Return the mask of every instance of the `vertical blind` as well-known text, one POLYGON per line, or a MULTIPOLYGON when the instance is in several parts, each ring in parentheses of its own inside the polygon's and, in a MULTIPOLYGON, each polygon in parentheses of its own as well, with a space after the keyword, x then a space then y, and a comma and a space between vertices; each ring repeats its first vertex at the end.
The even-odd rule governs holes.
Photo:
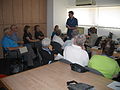
POLYGON ((72 12, 73 10, 75 14, 74 15, 78 20, 79 25, 95 25, 105 27, 111 27, 120 28, 120 6, 115 6, 117 7, 101 7, 87 8, 71 8, 67 9, 67 12, 72 10, 72 12))

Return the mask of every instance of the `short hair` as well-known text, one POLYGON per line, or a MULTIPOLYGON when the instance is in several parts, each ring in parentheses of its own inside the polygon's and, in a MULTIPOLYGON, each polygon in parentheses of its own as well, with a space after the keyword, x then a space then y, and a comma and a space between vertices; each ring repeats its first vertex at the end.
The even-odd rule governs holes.
POLYGON ((11 31, 14 26, 17 27, 17 25, 13 24, 10 26, 11 31))
POLYGON ((4 33, 5 35, 6 33, 11 31, 9 27, 7 27, 3 29, 4 33))
POLYGON ((59 36, 61 35, 61 30, 59 29, 57 30, 56 31, 56 35, 59 36))
POLYGON ((103 40, 101 44, 102 52, 104 54, 108 56, 112 56, 115 48, 115 42, 111 40, 105 39, 107 40, 103 40))
POLYGON ((35 32, 37 29, 37 27, 40 27, 40 25, 35 25, 34 28, 35 32))
POLYGON ((85 41, 86 41, 86 38, 84 34, 80 35, 79 33, 78 35, 74 37, 74 44, 79 46, 83 46, 85 41))
POLYGON ((49 38, 44 38, 42 41, 42 46, 44 47, 48 47, 50 45, 51 41, 49 38))
POLYGON ((31 26, 25 25, 24 29, 24 33, 27 33, 27 31, 30 27, 31 26))
POLYGON ((71 32, 72 38, 73 38, 79 34, 79 30, 73 30, 72 34, 71 32))
POLYGON ((71 14, 74 15, 74 12, 72 11, 67 12, 71 14))

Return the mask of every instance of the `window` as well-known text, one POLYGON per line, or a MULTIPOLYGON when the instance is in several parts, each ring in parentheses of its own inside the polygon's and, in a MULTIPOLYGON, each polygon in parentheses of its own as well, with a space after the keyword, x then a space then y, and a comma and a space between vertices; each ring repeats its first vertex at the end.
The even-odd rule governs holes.
POLYGON ((117 7, 101 7, 87 8, 75 8, 67 9, 67 12, 71 10, 74 11, 75 14, 74 15, 78 20, 78 24, 81 25, 96 25, 106 27, 113 27, 120 28, 120 6, 115 6, 117 7))

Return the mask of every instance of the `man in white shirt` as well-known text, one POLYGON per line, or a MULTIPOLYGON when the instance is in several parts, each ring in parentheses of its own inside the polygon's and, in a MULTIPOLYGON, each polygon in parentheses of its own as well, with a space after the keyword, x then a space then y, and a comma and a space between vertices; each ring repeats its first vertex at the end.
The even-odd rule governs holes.
POLYGON ((67 46, 71 46, 73 42, 75 35, 76 37, 79 33, 79 31, 77 30, 73 30, 73 32, 71 34, 72 37, 71 40, 66 40, 63 45, 62 48, 63 49, 67 46))
POLYGON ((82 35, 78 34, 78 35, 74 37, 73 44, 70 46, 66 46, 63 53, 64 57, 64 59, 65 59, 73 63, 76 63, 81 65, 82 66, 87 66, 88 64, 89 58, 88 54, 84 49, 84 43, 86 40, 86 39, 85 35, 82 35))

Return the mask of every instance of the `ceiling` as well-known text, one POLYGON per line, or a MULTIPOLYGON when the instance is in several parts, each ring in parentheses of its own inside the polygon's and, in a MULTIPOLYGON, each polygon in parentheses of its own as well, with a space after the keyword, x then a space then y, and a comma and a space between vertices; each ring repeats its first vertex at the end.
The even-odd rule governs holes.
MULTIPOLYGON (((95 0, 96 4, 95 6, 114 6, 119 5, 120 7, 120 0, 95 0)), ((76 0, 66 0, 68 4, 68 7, 74 7, 76 4, 76 0)), ((65 0, 63 0, 63 1, 64 1, 65 0)), ((83 0, 83 1, 84 1, 85 0, 83 0)))

